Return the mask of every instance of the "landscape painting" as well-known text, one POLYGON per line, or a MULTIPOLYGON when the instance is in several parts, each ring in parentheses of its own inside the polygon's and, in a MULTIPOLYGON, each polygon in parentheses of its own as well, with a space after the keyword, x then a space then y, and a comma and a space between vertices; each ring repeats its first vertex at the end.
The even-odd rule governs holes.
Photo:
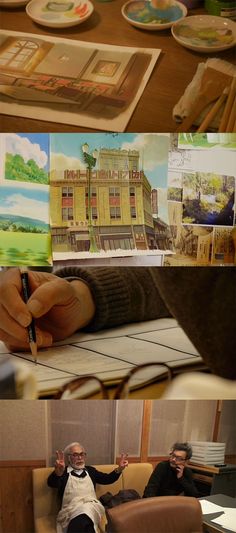
POLYGON ((211 148, 207 149, 207 143, 213 142, 213 138, 202 134, 171 134, 170 150, 168 161, 168 216, 173 254, 166 258, 165 264, 173 266, 200 265, 204 266, 221 264, 226 265, 235 263, 236 256, 235 195, 235 188, 236 150, 232 149, 233 140, 226 132, 214 137, 214 157, 211 148), (228 147, 231 140, 231 147, 228 151, 226 156, 222 149, 223 145, 228 147))
POLYGON ((8 134, 0 134, 1 165, 0 170, 0 262, 1 266, 47 266, 52 264, 50 223, 49 225, 49 134, 20 134, 10 133, 8 134))

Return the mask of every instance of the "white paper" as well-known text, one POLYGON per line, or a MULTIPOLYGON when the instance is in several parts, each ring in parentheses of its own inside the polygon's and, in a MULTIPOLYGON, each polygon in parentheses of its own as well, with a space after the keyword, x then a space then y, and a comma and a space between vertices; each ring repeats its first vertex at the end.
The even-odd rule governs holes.
POLYGON ((234 532, 236 532, 236 508, 224 508, 224 514, 219 517, 212 520, 212 522, 216 523, 220 525, 224 528, 234 532))
POLYGON ((219 512, 224 512, 225 510, 225 508, 214 503, 210 502, 206 500, 199 500, 200 506, 201 504, 202 513, 205 514, 209 514, 219 512))

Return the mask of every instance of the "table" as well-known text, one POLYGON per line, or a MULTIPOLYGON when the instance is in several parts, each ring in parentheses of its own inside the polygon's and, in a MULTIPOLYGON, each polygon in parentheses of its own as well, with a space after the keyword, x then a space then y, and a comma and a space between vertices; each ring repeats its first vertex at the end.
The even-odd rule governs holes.
MULTIPOLYGON (((150 79, 125 131, 136 132, 172 132, 176 130, 176 124, 172 118, 172 109, 182 95, 186 87, 190 82, 194 75, 199 62, 206 61, 207 55, 189 50, 178 44, 171 35, 170 30, 165 30, 152 32, 137 29, 124 20, 121 14, 121 8, 126 0, 116 0, 109 2, 101 2, 94 0, 95 11, 90 18, 82 24, 74 27, 62 30, 58 29, 52 29, 37 25, 26 15, 24 7, 16 10, 4 8, 1 13, 1 28, 16 31, 20 31, 44 35, 52 35, 65 38, 86 41, 128 46, 135 46, 151 48, 160 48, 162 51, 150 79)), ((48 122, 44 118, 40 121, 10 116, 0 115, 0 132, 7 132, 73 132, 90 131, 84 128, 48 122)), ((233 48, 212 55, 233 63, 235 59, 235 52, 233 48)), ((197 14, 203 10, 190 10, 189 15, 197 14)))
POLYGON ((191 468, 195 482, 200 494, 205 495, 214 495, 220 493, 236 497, 236 464, 226 464, 225 466, 217 467, 213 465, 207 465, 195 464, 190 461, 189 466, 191 468))
MULTIPOLYGON (((230 530, 224 528, 218 524, 215 523, 210 521, 214 518, 215 518, 221 514, 219 513, 215 513, 211 514, 203 515, 203 519, 204 533, 214 533, 218 532, 231 533, 230 530)), ((227 507, 236 508, 236 498, 232 498, 232 497, 221 494, 216 495, 205 498, 208 501, 224 507, 227 507)))

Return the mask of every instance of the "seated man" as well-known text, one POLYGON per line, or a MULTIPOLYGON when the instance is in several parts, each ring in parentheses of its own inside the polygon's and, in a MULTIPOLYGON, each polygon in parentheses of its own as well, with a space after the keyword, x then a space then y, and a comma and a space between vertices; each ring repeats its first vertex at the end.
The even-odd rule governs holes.
POLYGON ((57 488, 59 496, 62 501, 61 509, 57 517, 57 533, 93 533, 98 531, 98 526, 104 513, 104 509, 97 497, 95 491, 96 483, 103 484, 110 484, 116 481, 119 477, 124 468, 128 466, 127 454, 122 454, 118 467, 109 474, 101 472, 91 466, 85 466, 86 451, 78 441, 70 444, 65 448, 64 452, 60 450, 56 452, 56 456, 55 469, 48 478, 48 485, 53 488, 57 488), (68 465, 66 468, 66 461, 68 465))
POLYGON ((191 470, 186 466, 187 462, 192 456, 192 447, 187 443, 175 443, 172 448, 169 460, 160 462, 155 468, 144 491, 143 498, 156 496, 181 495, 196 497, 198 496, 197 490, 193 482, 191 470))

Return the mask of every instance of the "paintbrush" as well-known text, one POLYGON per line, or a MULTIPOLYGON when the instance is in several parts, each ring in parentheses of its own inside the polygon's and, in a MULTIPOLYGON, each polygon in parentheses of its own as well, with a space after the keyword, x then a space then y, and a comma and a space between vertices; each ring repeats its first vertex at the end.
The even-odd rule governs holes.
POLYGON ((202 77, 199 94, 196 100, 193 111, 184 119, 181 125, 177 128, 176 132, 187 132, 192 125, 199 116, 202 111, 210 104, 219 98, 226 86, 230 85, 233 76, 228 75, 210 67, 207 67, 204 72, 202 77))

